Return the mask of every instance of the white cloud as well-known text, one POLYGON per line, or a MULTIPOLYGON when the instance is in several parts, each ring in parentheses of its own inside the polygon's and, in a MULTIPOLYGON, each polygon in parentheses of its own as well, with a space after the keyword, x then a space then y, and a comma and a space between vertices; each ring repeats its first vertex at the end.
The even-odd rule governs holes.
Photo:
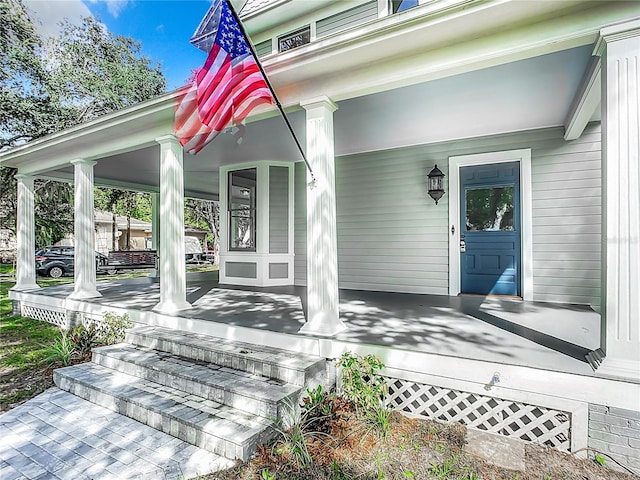
POLYGON ((24 0, 25 7, 27 7, 39 33, 44 37, 52 37, 59 36, 61 31, 60 24, 64 19, 68 19, 72 24, 80 25, 83 17, 92 16, 91 12, 87 6, 80 0, 59 0, 55 1, 47 0, 24 0))
POLYGON ((129 3, 132 3, 132 0, 86 0, 93 4, 101 2, 106 4, 107 10, 114 18, 118 18, 119 14, 126 8, 129 3))

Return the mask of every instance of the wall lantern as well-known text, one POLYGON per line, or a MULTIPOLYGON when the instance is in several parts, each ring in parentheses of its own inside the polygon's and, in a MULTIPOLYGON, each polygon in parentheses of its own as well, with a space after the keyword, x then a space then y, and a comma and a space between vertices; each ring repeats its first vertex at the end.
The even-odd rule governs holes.
POLYGON ((439 200, 441 199, 445 192, 443 188, 443 181, 445 174, 438 168, 436 164, 432 170, 427 174, 428 188, 428 193, 435 202, 436 206, 439 200))

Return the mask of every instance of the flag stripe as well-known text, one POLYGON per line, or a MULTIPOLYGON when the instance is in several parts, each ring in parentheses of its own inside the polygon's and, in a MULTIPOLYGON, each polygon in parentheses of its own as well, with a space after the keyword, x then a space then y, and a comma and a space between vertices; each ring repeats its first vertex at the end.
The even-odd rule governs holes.
POLYGON ((184 95, 179 95, 180 100, 176 105, 174 130, 181 143, 189 153, 196 154, 228 126, 237 125, 244 121, 253 109, 260 105, 273 103, 273 97, 254 57, 242 33, 225 0, 214 0, 213 8, 217 17, 217 30, 214 43, 203 66, 198 72, 192 85, 185 88, 184 95))

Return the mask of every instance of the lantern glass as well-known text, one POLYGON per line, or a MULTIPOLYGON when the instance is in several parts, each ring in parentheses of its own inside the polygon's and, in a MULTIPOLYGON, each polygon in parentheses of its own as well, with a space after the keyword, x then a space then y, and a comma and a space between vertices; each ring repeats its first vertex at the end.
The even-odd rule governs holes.
POLYGON ((429 177, 429 190, 442 190, 443 184, 443 178, 439 176, 432 176, 434 177, 429 177))

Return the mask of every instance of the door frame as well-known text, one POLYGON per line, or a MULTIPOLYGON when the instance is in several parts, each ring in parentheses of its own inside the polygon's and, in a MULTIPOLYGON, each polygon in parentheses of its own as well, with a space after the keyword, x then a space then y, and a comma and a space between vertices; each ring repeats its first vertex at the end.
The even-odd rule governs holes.
POLYGON ((455 296, 459 295, 461 290, 460 251, 460 168, 465 166, 512 162, 518 161, 520 165, 521 252, 521 293, 523 300, 533 301, 533 273, 532 202, 531 159, 531 148, 468 155, 454 156, 449 157, 449 223, 448 227, 449 247, 449 295, 455 296), (451 233, 452 226, 455 231, 451 233))

